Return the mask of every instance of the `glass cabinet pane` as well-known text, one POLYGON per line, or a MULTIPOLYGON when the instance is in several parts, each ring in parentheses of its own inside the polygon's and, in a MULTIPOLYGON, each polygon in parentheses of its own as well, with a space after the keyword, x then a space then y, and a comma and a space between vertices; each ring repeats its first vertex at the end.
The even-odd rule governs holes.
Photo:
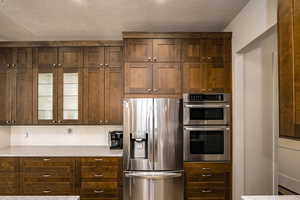
POLYGON ((66 120, 78 120, 78 116, 79 110, 78 112, 79 102, 78 103, 79 95, 79 74, 77 73, 64 73, 64 79, 63 83, 64 83, 63 87, 64 92, 63 101, 63 119, 66 120))
POLYGON ((52 120, 53 118, 53 74, 51 73, 39 73, 38 76, 38 120, 52 120))

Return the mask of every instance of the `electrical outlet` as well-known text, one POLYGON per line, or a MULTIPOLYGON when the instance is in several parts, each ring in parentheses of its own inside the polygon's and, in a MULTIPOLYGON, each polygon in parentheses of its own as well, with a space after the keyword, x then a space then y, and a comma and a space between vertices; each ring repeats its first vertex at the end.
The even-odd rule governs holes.
POLYGON ((67 131, 68 134, 73 134, 73 129, 72 128, 68 128, 67 131))
POLYGON ((25 138, 29 138, 29 132, 26 132, 25 134, 25 138))

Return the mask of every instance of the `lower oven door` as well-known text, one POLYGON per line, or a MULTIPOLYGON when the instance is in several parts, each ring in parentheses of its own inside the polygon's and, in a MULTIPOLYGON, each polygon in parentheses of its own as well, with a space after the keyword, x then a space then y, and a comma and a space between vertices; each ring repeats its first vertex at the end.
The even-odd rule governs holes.
POLYGON ((225 126, 217 127, 207 127, 192 126, 188 127, 184 127, 184 161, 225 161, 230 160, 230 144, 231 139, 230 128, 225 126))
POLYGON ((123 199, 126 200, 184 200, 184 177, 183 172, 178 172, 124 172, 123 176, 124 180, 123 185, 123 199))

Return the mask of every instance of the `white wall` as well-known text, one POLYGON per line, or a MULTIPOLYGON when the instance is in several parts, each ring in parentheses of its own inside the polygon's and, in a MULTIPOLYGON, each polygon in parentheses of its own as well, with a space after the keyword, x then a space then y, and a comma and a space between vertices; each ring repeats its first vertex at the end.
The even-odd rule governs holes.
POLYGON ((273 182, 274 170, 273 172, 274 165, 273 161, 275 156, 274 153, 274 135, 278 134, 273 132, 273 127, 278 128, 274 120, 273 116, 278 116, 278 101, 274 102, 274 95, 277 95, 278 86, 277 79, 277 58, 274 58, 274 54, 277 50, 277 31, 275 28, 253 42, 242 51, 244 60, 244 120, 245 166, 245 189, 244 194, 249 195, 272 195, 274 186, 273 182))
POLYGON ((108 145, 108 132, 115 130, 122 130, 122 126, 57 126, 53 127, 45 126, 16 126, 11 128, 11 145, 108 145), (68 130, 72 130, 72 133, 68 133, 68 130))
MULTIPOLYGON (((240 51, 258 38, 277 24, 277 19, 276 15, 277 11, 277 0, 250 0, 249 2, 223 31, 233 32, 232 44, 233 52, 232 51, 233 58, 233 67, 232 72, 233 70, 233 199, 239 200, 241 195, 245 193, 246 186, 245 182, 245 148, 244 144, 246 136, 244 134, 244 118, 245 114, 244 105, 244 72, 245 68, 244 63, 244 55, 240 51)), ((276 163, 276 158, 274 160, 276 163)))
POLYGON ((281 139, 283 138, 279 139, 279 184, 295 192, 300 194, 300 141, 291 140, 287 139, 281 139))
POLYGON ((0 148, 3 148, 10 145, 10 127, 8 127, 2 126, 4 127, 0 127, 0 148))

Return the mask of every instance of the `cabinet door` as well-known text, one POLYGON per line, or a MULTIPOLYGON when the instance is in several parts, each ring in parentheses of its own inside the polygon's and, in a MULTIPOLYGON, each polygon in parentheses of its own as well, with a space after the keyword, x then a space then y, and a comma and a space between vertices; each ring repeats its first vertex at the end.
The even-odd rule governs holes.
POLYGON ((58 103, 57 107, 58 111, 58 119, 57 124, 79 124, 82 120, 82 88, 83 76, 82 69, 78 68, 65 67, 57 68, 58 74, 58 82, 57 86, 58 98, 58 103))
POLYGON ((126 61, 129 62, 148 62, 152 60, 152 39, 127 39, 125 42, 125 49, 126 61))
POLYGON ((293 56, 294 54, 292 46, 293 46, 293 23, 294 25, 293 16, 293 0, 279 0, 278 18, 278 36, 279 74, 279 96, 280 128, 280 136, 294 137, 295 133, 295 122, 294 103, 295 99, 294 88, 294 81, 293 83, 294 76, 294 65, 293 56))
POLYGON ((206 91, 205 72, 205 64, 199 63, 185 63, 183 66, 183 91, 186 93, 199 93, 204 92, 206 91))
POLYGON ((122 73, 121 69, 107 69, 105 73, 105 123, 108 124, 118 125, 122 125, 122 124, 123 114, 122 116, 123 110, 122 104, 123 84, 122 73))
POLYGON ((14 58, 15 68, 12 77, 13 81, 12 92, 13 93, 12 98, 12 124, 23 125, 29 125, 33 123, 33 82, 32 59, 32 48, 16 48, 14 52, 14 58))
POLYGON ((205 51, 204 55, 206 56, 206 63, 210 63, 215 67, 224 67, 225 48, 223 39, 208 39, 206 40, 205 41, 205 51))
POLYGON ((120 69, 122 65, 122 57, 123 59, 122 52, 122 48, 120 47, 106 47, 105 50, 105 67, 109 67, 111 69, 115 68, 119 68, 120 69))
POLYGON ((103 67, 105 62, 104 59, 105 52, 104 47, 87 47, 85 48, 84 49, 84 67, 90 67, 94 68, 95 67, 103 67))
POLYGON ((59 62, 58 66, 61 67, 61 66, 64 68, 81 68, 83 64, 83 49, 78 47, 62 47, 64 48, 59 48, 59 62))
POLYGON ((176 95, 181 93, 181 68, 179 63, 156 63, 158 64, 154 64, 153 69, 154 73, 153 78, 154 78, 153 83, 153 92, 156 94, 172 94, 176 95))
POLYGON ((153 40, 153 61, 156 62, 180 62, 181 44, 181 40, 179 39, 157 39, 153 40))
POLYGON ((3 67, 6 65, 4 65, 0 67, 0 101, 1 113, 2 113, 0 116, 0 125, 10 125, 11 123, 11 83, 10 79, 12 71, 7 67, 3 67))
POLYGON ((182 58, 183 62, 204 62, 206 58, 205 57, 205 44, 204 40, 196 39, 185 39, 184 41, 183 39, 182 50, 182 58))
POLYGON ((105 80, 104 78, 105 74, 105 70, 103 68, 97 67, 90 67, 84 69, 84 106, 83 110, 84 112, 84 123, 87 124, 97 125, 100 124, 104 124, 104 117, 105 113, 104 106, 104 94, 105 96, 104 90, 105 86, 104 85, 105 80))
POLYGON ((230 78, 226 76, 225 69, 224 67, 216 67, 212 64, 207 64, 206 67, 206 73, 205 77, 206 85, 207 92, 221 92, 221 93, 225 92, 225 81, 231 81, 227 79, 229 79, 230 78))
POLYGON ((126 63, 125 66, 125 93, 130 94, 144 94, 151 93, 152 91, 152 64, 150 63, 126 63))
POLYGON ((40 48, 34 49, 34 58, 33 62, 36 67, 40 69, 44 68, 48 69, 57 65, 58 61, 58 52, 57 48, 50 48, 46 47, 44 48, 40 48))

